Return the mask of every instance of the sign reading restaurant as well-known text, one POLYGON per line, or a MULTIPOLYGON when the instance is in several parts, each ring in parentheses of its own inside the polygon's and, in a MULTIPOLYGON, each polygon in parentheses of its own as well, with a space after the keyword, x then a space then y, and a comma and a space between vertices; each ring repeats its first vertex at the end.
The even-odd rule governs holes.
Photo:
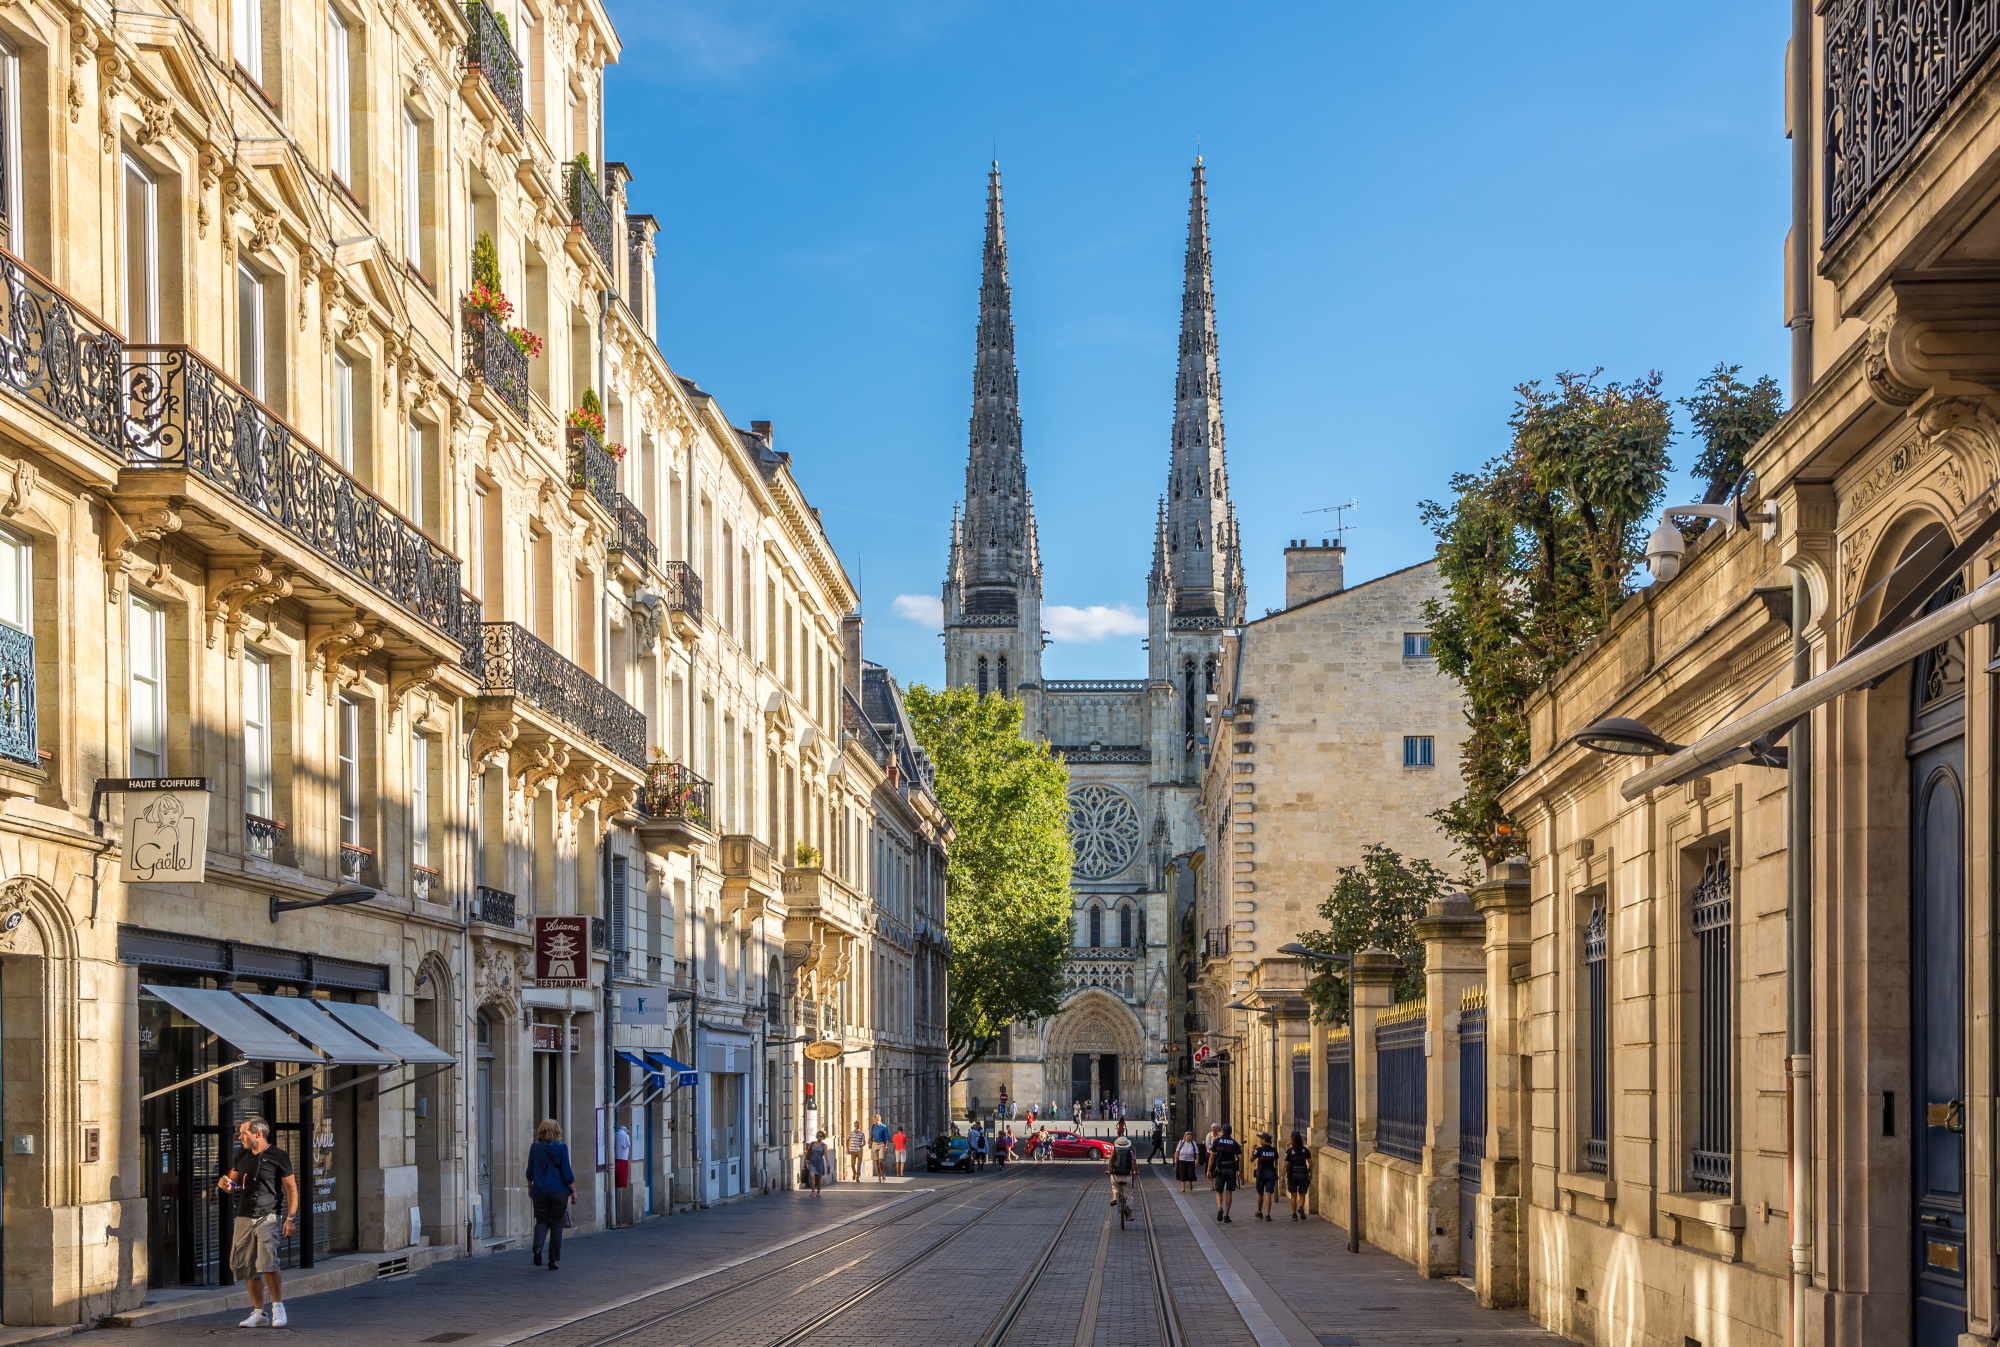
POLYGON ((547 916, 534 918, 534 977, 538 988, 567 989, 584 989, 590 987, 589 938, 589 918, 582 916, 547 916))
POLYGON ((120 878, 125 883, 201 882, 205 877, 211 778, 106 778, 96 781, 96 795, 115 793, 137 798, 127 800, 120 878))

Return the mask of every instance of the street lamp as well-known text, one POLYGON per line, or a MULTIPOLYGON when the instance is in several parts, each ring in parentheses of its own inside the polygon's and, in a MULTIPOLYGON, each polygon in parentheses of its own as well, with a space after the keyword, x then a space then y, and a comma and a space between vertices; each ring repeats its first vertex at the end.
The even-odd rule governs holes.
MULTIPOLYGON (((1358 1069, 1359 1054, 1357 1050, 1350 1063, 1349 1084, 1349 1232, 1348 1252, 1358 1254, 1360 1247, 1358 1232, 1358 1069)), ((1279 945, 1277 953, 1304 960, 1345 964, 1345 974, 1352 975, 1353 953, 1319 953, 1295 942, 1279 945)), ((1354 1024, 1353 1013, 1354 1006, 1352 977, 1348 976, 1350 1000, 1350 1025, 1354 1024)), ((1344 974, 1335 971, 1337 977, 1344 974)))
POLYGON ((340 905, 348 905, 367 901, 375 896, 377 891, 365 886, 349 884, 340 887, 323 897, 306 901, 284 901, 274 894, 270 897, 269 920, 275 924, 282 912, 340 905))

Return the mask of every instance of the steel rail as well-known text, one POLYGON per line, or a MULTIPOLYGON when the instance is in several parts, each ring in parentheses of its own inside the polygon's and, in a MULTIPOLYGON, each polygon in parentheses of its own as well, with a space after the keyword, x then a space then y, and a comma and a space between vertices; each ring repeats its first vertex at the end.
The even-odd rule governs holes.
POLYGON ((1085 1197, 1095 1185, 1096 1178, 1094 1174, 1082 1187, 1034 1264, 978 1342, 977 1347, 999 1347, 1026 1305, 1035 1287, 1045 1272, 1085 1197))
POLYGON ((1185 1340, 1171 1292, 1171 1285, 1157 1234, 1158 1229, 1146 1190, 1151 1186, 1134 1180, 1141 1195, 1141 1211, 1145 1225, 1156 1298, 1156 1311, 1160 1321, 1162 1347, 1185 1347, 1185 1340))

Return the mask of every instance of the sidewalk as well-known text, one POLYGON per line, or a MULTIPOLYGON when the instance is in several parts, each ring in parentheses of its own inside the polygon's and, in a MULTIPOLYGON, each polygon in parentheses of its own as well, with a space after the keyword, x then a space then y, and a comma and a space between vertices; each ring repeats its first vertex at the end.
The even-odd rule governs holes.
POLYGON ((1216 1223, 1213 1192, 1178 1193, 1178 1184, 1156 1171, 1155 1209, 1165 1214, 1159 1191, 1178 1207, 1260 1347, 1363 1347, 1433 1341, 1462 1343, 1476 1347, 1567 1342, 1535 1325, 1525 1311, 1483 1310, 1462 1282, 1422 1278, 1412 1267, 1364 1243, 1358 1255, 1346 1251, 1346 1230, 1316 1216, 1302 1224, 1289 1219, 1289 1207, 1281 1195, 1271 1222, 1255 1220, 1255 1192, 1237 1192, 1230 1225, 1216 1223))

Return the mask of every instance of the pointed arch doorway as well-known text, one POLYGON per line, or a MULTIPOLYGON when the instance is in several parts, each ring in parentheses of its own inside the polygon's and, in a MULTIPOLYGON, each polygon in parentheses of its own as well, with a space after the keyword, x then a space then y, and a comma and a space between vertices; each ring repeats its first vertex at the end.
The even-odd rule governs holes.
POLYGON ((1066 1115, 1075 1104, 1100 1105, 1106 1100, 1124 1101, 1123 1088, 1141 1079, 1144 1059, 1144 1031, 1134 1010, 1102 988, 1084 988, 1075 994, 1052 1021, 1046 1035, 1044 1096, 1053 1109, 1066 1115))

